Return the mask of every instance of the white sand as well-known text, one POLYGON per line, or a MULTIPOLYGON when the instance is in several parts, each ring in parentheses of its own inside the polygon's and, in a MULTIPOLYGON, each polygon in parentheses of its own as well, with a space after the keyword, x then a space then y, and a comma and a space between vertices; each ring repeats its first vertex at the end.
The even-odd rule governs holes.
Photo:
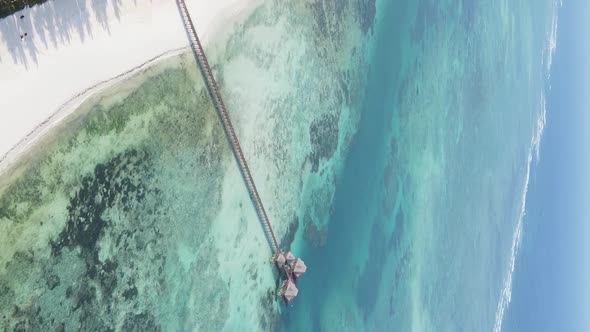
MULTIPOLYGON (((50 0, 45 4, 24 10, 0 21, 0 171, 47 129, 73 110, 88 96, 107 85, 109 81, 151 61, 164 54, 173 54, 189 46, 175 0, 50 0), (20 36, 26 32, 28 36, 21 40, 20 36)), ((230 28, 237 19, 251 12, 261 1, 257 0, 186 0, 200 37, 205 45, 222 28, 230 28)))

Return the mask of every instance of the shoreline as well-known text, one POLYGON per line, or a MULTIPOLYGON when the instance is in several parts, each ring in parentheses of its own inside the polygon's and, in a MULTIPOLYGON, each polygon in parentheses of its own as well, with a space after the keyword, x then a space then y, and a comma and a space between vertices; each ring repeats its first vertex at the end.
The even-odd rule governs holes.
POLYGON ((168 51, 137 66, 115 77, 108 79, 90 87, 74 96, 63 104, 52 114, 47 119, 40 123, 30 132, 5 153, 0 158, 0 176, 4 174, 4 171, 8 169, 17 162, 20 157, 28 152, 33 146, 37 142, 41 139, 52 129, 61 124, 63 120, 77 111, 83 103, 92 97, 103 92, 114 85, 123 81, 169 58, 180 55, 189 50, 182 48, 168 51))
MULTIPOLYGON (((116 29, 129 30, 162 30, 162 35, 170 31, 163 26, 176 22, 174 38, 170 41, 157 45, 150 39, 134 48, 131 53, 116 52, 117 46, 130 41, 112 35, 115 26, 94 35, 92 39, 58 45, 54 48, 47 46, 47 53, 36 59, 37 68, 29 68, 27 62, 19 63, 13 58, 12 62, 6 57, 0 57, 0 76, 9 78, 0 82, 0 90, 4 91, 8 90, 8 98, 0 101, 0 109, 16 111, 0 113, 0 143, 0 167, 0 177, 50 131, 71 115, 89 98, 114 85, 131 77, 168 58, 179 55, 189 50, 189 43, 175 2, 156 1, 142 6, 134 5, 137 11, 127 14, 128 19, 137 13, 143 21, 138 25, 121 22, 121 13, 114 16, 109 24, 117 25, 116 29), (77 53, 82 60, 78 62, 80 72, 75 74, 79 84, 65 82, 66 86, 63 90, 41 88, 35 91, 35 98, 19 98, 18 94, 26 93, 29 84, 38 85, 53 79, 51 70, 42 71, 50 66, 52 70, 71 72, 70 60, 70 52, 77 53), (108 55, 97 53, 90 59, 83 57, 86 49, 100 47, 103 41, 109 42, 110 38, 115 46, 107 51, 108 55), (150 16, 153 11, 163 12, 163 19, 156 22, 150 16), (63 66, 54 69, 53 61, 63 59, 65 55, 67 59, 63 66), (87 63, 97 63, 98 70, 88 70, 87 63), (68 95, 61 101, 55 98, 55 94, 68 95), (122 65, 112 68, 115 60, 122 60, 122 65), (1 124, 10 122, 15 126, 11 129, 1 124), (35 104, 46 105, 42 108, 36 108, 35 104)), ((248 15, 260 4, 259 0, 240 1, 234 0, 224 0, 215 5, 187 0, 189 9, 196 12, 205 45, 215 39, 223 39, 240 19, 248 15), (212 14, 203 19, 202 11, 209 10, 212 14)), ((0 20, 0 36, 4 39, 0 45, 0 54, 11 53, 10 49, 5 51, 10 42, 5 39, 6 27, 20 15, 32 16, 35 21, 52 10, 55 3, 49 2, 38 6, 26 9, 0 20), (40 11, 39 15, 35 16, 35 11, 40 11)), ((118 4, 123 7, 132 5, 133 0, 124 0, 118 4)), ((88 24, 98 24, 96 21, 89 20, 88 24)), ((152 36, 156 39, 163 36, 152 36)), ((103 0, 107 3, 111 0, 103 0)))

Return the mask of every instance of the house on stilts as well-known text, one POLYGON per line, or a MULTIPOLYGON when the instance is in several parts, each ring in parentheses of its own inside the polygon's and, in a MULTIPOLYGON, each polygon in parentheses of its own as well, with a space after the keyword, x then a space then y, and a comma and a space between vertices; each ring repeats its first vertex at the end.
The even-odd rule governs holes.
POLYGON ((306 271, 307 267, 302 259, 296 257, 289 251, 287 252, 278 252, 273 255, 272 260, 280 270, 284 272, 286 278, 282 283, 279 291, 279 295, 287 305, 298 295, 298 290, 295 283, 306 271))

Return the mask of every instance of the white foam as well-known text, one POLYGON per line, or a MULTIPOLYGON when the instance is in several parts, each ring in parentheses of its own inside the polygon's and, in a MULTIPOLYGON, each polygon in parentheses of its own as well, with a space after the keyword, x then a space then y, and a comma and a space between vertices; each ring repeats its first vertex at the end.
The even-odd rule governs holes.
MULTIPOLYGON (((534 155, 536 164, 540 157, 540 145, 546 122, 546 102, 545 95, 543 92, 540 98, 540 112, 537 121, 536 127, 532 137, 528 155, 525 182, 521 198, 521 208, 518 221, 515 227, 512 239, 511 252, 508 269, 504 278, 503 289, 497 307, 493 331, 497 332, 502 330, 503 317, 511 301, 512 285, 512 279, 514 271, 515 263, 521 239, 524 218, 526 214, 526 199, 529 185, 531 165, 533 160, 534 155)), ((547 47, 544 51, 544 62, 547 72, 547 79, 550 79, 550 73, 553 57, 557 44, 558 9, 562 6, 562 1, 558 0, 554 4, 552 21, 550 30, 547 37, 547 47)))
POLYGON ((550 75, 550 71, 553 60, 553 56, 555 49, 557 45, 557 38, 558 16, 558 10, 562 5, 562 1, 560 0, 554 4, 554 13, 552 19, 550 30, 547 37, 548 41, 547 51, 547 55, 545 63, 546 64, 547 76, 549 79, 550 75))
POLYGON ((546 123, 546 100, 544 92, 540 98, 540 113, 537 120, 537 124, 535 132, 532 138, 532 143, 531 147, 534 152, 536 157, 535 162, 538 163, 540 159, 540 145, 542 136, 546 123))
POLYGON ((520 215, 513 234, 511 250, 511 255, 509 263, 509 267, 504 280, 503 288, 497 308, 495 320, 494 331, 496 332, 501 331, 504 313, 511 301, 512 279, 516 257, 517 255, 521 237, 522 229, 522 224, 524 217, 526 214, 526 197, 528 189, 530 170, 533 152, 532 145, 529 151, 526 175, 524 188, 522 194, 522 201, 520 215))

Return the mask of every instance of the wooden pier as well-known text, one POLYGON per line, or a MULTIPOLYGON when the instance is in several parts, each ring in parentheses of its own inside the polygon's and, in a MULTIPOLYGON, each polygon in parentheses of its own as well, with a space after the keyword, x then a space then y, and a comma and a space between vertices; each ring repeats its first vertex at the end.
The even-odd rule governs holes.
POLYGON ((279 270, 284 272, 286 279, 282 284, 279 294, 287 304, 297 295, 298 291, 295 285, 295 281, 300 275, 306 271, 306 266, 300 258, 295 258, 290 252, 286 253, 282 252, 276 239, 273 229, 263 205, 245 158, 225 105, 221 96, 219 88, 213 75, 203 48, 196 32, 196 30, 184 0, 177 0, 178 7, 189 39, 191 47, 205 82, 209 94, 220 118, 229 141, 234 155, 238 163, 243 178, 249 193, 250 197, 254 204, 273 254, 273 262, 278 266, 279 270), (276 260, 286 258, 284 262, 281 263, 276 260))
POLYGON ((240 169, 252 200, 255 206, 273 253, 281 252, 273 230, 259 195, 236 134, 221 95, 219 88, 210 68, 209 64, 184 0, 177 0, 177 1, 186 30, 190 40, 191 47, 205 81, 209 93, 222 122, 225 131, 232 148, 235 157, 238 162, 240 169))

